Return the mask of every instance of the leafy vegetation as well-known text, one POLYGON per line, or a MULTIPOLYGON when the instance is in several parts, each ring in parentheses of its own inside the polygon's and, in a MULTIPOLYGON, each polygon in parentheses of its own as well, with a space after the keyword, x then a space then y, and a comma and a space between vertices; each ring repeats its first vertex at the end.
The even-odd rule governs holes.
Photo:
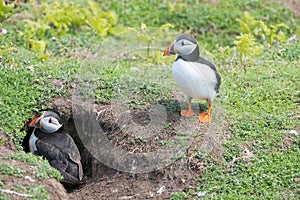
POLYGON ((219 1, 193 1, 167 2, 155 0, 150 3, 145 3, 144 1, 140 0, 134 2, 113 0, 108 4, 104 3, 104 1, 99 1, 109 9, 115 10, 119 17, 119 21, 124 25, 138 27, 143 23, 150 27, 158 27, 166 23, 174 24, 176 30, 180 30, 183 32, 187 32, 195 33, 200 44, 210 50, 214 49, 216 45, 224 46, 233 46, 234 36, 239 35, 239 23, 235 20, 240 19, 244 16, 244 12, 247 12, 255 18, 259 20, 272 22, 272 24, 279 24, 283 22, 289 25, 290 29, 282 31, 290 33, 299 33, 299 29, 295 20, 289 16, 291 16, 291 11, 282 7, 271 1, 266 2, 258 0, 236 1, 237 0, 219 1), (260 14, 265 12, 265 15, 260 14))
POLYGON ((9 155, 5 158, 10 159, 19 160, 27 163, 33 166, 34 171, 37 178, 56 178, 57 180, 61 180, 62 178, 62 177, 58 171, 49 166, 49 165, 48 161, 43 159, 42 157, 37 156, 33 156, 30 154, 26 154, 25 152, 21 151, 11 155, 9 155))
POLYGON ((2 191, 0 191, 0 198, 3 200, 9 200, 9 198, 5 196, 4 195, 2 191))
POLYGON ((117 21, 116 15, 112 12, 104 12, 94 0, 87 0, 85 5, 83 5, 69 1, 63 1, 57 0, 50 3, 46 1, 41 2, 39 1, 30 1, 30 6, 27 8, 31 10, 32 18, 26 20, 24 26, 25 27, 24 31, 20 31, 19 34, 24 41, 28 49, 31 49, 38 53, 40 59, 45 59, 49 56, 46 52, 47 44, 49 39, 58 37, 72 33, 74 33, 80 29, 89 28, 100 36, 106 36, 110 32, 117 21))
MULTIPOLYGON (((298 199, 300 195, 299 136, 291 136, 284 133, 293 130, 300 130, 299 117, 300 43, 296 41, 300 34, 299 24, 300 19, 289 10, 277 5, 272 1, 249 0, 243 1, 230 0, 210 1, 120 1, 102 1, 98 4, 92 1, 74 3, 57 0, 49 4, 35 0, 16 9, 13 4, 5 5, 4 1, 0 1, 0 13, 1 27, 7 30, 8 34, 0 34, 0 120, 0 130, 16 140, 19 145, 25 133, 19 131, 27 119, 32 117, 32 112, 44 110, 48 107, 47 102, 54 96, 69 95, 68 89, 73 87, 77 80, 76 75, 95 77, 96 86, 95 99, 97 103, 108 103, 115 98, 122 97, 126 104, 136 109, 159 102, 167 105, 167 109, 178 112, 178 103, 170 99, 173 91, 177 89, 171 77, 170 68, 174 58, 163 58, 157 42, 162 42, 162 46, 166 45, 174 39, 172 29, 182 32, 189 32, 196 36, 201 47, 206 49, 202 54, 215 63, 223 77, 221 96, 215 103, 224 103, 229 125, 229 136, 223 145, 225 150, 221 164, 216 163, 202 152, 197 153, 197 159, 209 159, 203 175, 196 176, 199 185, 189 191, 184 191, 172 194, 169 199, 185 199, 198 198, 197 193, 204 193, 208 199, 298 199), (126 31, 128 26, 135 37, 125 41, 115 40, 108 35, 126 31), (16 12, 30 14, 26 20, 9 21, 16 12), (58 79, 63 82, 64 89, 56 88, 51 82, 58 79), (100 66, 97 71, 91 71, 95 66, 100 66), (241 68, 247 66, 247 74, 241 68), (88 55, 95 55, 90 61, 88 55), (136 50, 141 46, 145 48, 136 50), (156 29, 150 27, 162 27, 156 29)), ((55 177, 60 180, 60 174, 51 168, 45 160, 20 151, 6 158, 27 162, 35 166, 37 178, 55 177)), ((1 164, 1 172, 18 174, 17 166, 12 167, 1 164)), ((37 199, 48 199, 45 188, 41 187, 37 189, 37 199)), ((131 143, 148 142, 142 138, 135 138, 131 143)), ((161 141, 162 144, 167 145, 173 141, 161 141)), ((34 190, 20 187, 21 191, 34 190)), ((0 199, 4 196, 0 191, 0 199)))
POLYGON ((239 59, 242 64, 244 64, 244 55, 246 55, 252 57, 259 55, 262 53, 262 47, 256 44, 254 37, 252 34, 243 34, 240 36, 236 36, 237 40, 234 41, 235 45, 236 45, 238 50, 239 50, 239 59))
POLYGON ((0 171, 2 174, 9 175, 14 175, 18 177, 23 177, 23 176, 26 171, 14 165, 10 165, 6 163, 2 163, 4 164, 0 164, 0 171))
POLYGON ((49 200, 50 199, 49 194, 45 187, 46 186, 41 186, 31 185, 27 188, 22 186, 20 186, 16 188, 17 190, 18 191, 23 193, 28 194, 30 195, 30 199, 38 200, 41 199, 49 200))
POLYGON ((14 13, 18 10, 14 9, 14 3, 12 4, 6 5, 5 0, 0 0, 0 22, 8 18, 14 14, 14 13))

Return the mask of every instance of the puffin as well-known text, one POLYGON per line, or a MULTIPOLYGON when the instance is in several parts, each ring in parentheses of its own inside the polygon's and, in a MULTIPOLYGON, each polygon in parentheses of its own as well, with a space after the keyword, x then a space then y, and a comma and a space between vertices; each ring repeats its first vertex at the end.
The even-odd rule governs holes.
POLYGON ((63 177, 62 182, 69 184, 80 184, 85 182, 84 179, 80 153, 74 141, 71 136, 63 131, 63 125, 59 116, 55 112, 49 111, 45 111, 42 115, 33 119, 28 125, 30 127, 34 127, 33 131, 30 136, 29 141, 29 150, 35 155, 41 156, 45 157, 48 161, 50 165, 59 171, 63 177))
POLYGON ((180 114, 185 117, 190 117, 196 114, 192 111, 192 98, 206 100, 208 104, 208 108, 207 112, 201 113, 198 116, 199 121, 205 123, 209 123, 211 120, 211 111, 213 103, 214 98, 218 95, 221 82, 221 77, 215 66, 204 58, 200 57, 199 52, 199 47, 195 39, 189 34, 181 34, 166 48, 163 55, 165 56, 174 55, 178 55, 172 67, 172 74, 175 81, 179 87, 182 92, 186 94, 187 98, 188 108, 187 110, 182 110, 180 114))

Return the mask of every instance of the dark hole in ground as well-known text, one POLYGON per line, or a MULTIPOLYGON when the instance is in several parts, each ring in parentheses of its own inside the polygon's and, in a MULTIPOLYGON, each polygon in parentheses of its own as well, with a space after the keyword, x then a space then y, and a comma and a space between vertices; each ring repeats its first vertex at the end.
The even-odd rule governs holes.
MULTIPOLYGON (((79 188, 69 188, 64 185, 69 192, 70 197, 76 199, 88 198, 105 199, 111 199, 112 193, 120 197, 133 196, 140 199, 152 198, 156 196, 161 199, 168 198, 170 193, 187 190, 192 185, 199 184, 193 178, 195 174, 200 175, 205 168, 207 160, 195 155, 199 154, 199 149, 203 143, 210 143, 210 137, 206 138, 200 134, 195 140, 192 147, 188 149, 184 152, 184 156, 168 166, 164 168, 145 173, 133 174, 118 171, 108 167, 100 162, 92 156, 82 143, 75 126, 70 106, 65 106, 66 99, 60 99, 62 103, 58 103, 53 106, 53 110, 57 113, 64 113, 64 109, 68 110, 69 114, 65 114, 61 117, 64 124, 64 131, 71 135, 78 147, 81 154, 84 173, 88 178, 87 183, 79 188), (166 186, 166 192, 159 196, 155 193, 163 186, 166 186)), ((148 140, 145 142, 141 140, 135 140, 135 144, 131 142, 135 137, 127 135, 126 131, 121 130, 116 122, 109 105, 98 105, 98 110, 105 110, 99 118, 99 124, 102 129, 106 131, 106 137, 114 144, 129 152, 136 153, 154 151, 164 145, 161 141, 168 142, 175 138, 176 125, 182 120, 179 114, 180 106, 178 101, 171 101, 169 102, 160 102, 160 104, 166 105, 167 113, 166 125, 159 135, 158 139, 148 140)), ((150 120, 148 109, 142 110, 131 110, 132 121, 140 125, 147 125, 146 121, 150 120)), ((27 132, 22 144, 24 151, 29 152, 28 142, 32 129, 27 132)), ((204 131, 206 127, 192 120, 191 122, 196 124, 192 125, 197 127, 195 132, 204 131)), ((218 145, 213 148, 218 148, 218 145)))

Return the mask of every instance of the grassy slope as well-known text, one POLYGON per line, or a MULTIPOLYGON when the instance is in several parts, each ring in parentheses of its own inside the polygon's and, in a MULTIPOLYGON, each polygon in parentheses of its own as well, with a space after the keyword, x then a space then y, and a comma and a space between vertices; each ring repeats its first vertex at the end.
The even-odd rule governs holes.
MULTIPOLYGON (((254 197, 271 199, 285 197, 300 196, 299 185, 300 172, 299 137, 287 137, 284 132, 298 128, 299 132, 299 83, 300 78, 299 59, 291 62, 289 57, 299 46, 295 47, 278 46, 266 52, 263 56, 256 58, 245 73, 237 62, 233 65, 225 61, 231 59, 233 55, 229 54, 225 59, 215 61, 223 77, 222 96, 224 100, 232 137, 226 141, 225 145, 224 159, 221 165, 211 162, 203 176, 199 177, 199 187, 195 188, 196 191, 207 191, 208 198, 247 198, 254 197), (241 157, 246 147, 253 155, 248 159, 238 159, 231 166, 231 161, 235 158, 241 157), (286 57, 277 52, 281 51, 287 51, 286 57), (283 141, 292 141, 288 148, 283 141)), ((69 59, 74 52, 76 47, 86 46, 92 40, 87 39, 84 33, 61 38, 55 43, 48 38, 50 52, 54 54, 49 60, 42 62, 35 58, 34 53, 25 49, 15 30, 25 28, 17 20, 16 25, 11 22, 2 23, 2 27, 8 30, 8 34, 0 36, 1 45, 0 52, 2 57, 0 75, 0 82, 3 87, 0 88, 0 129, 11 136, 15 132, 18 142, 24 135, 19 130, 25 121, 30 117, 33 110, 42 110, 46 108, 45 102, 54 95, 65 94, 66 90, 60 91, 50 84, 52 79, 59 79, 67 83, 73 79, 81 64, 79 60, 69 59), (34 73, 29 69, 33 65, 34 73)), ((140 27, 140 23, 145 23, 149 26, 158 26, 166 22, 175 24, 177 29, 190 31, 196 34, 200 44, 210 50, 215 50, 217 46, 233 45, 234 36, 239 32, 238 23, 234 20, 242 15, 245 9, 258 18, 275 23, 283 21, 291 27, 289 35, 297 33, 296 25, 299 21, 291 18, 291 12, 274 5, 268 1, 243 1, 236 10, 237 4, 232 1, 223 1, 215 6, 208 3, 201 3, 195 4, 190 1, 170 5, 155 1, 148 2, 140 1, 121 3, 114 1, 105 7, 115 10, 119 15, 120 23, 126 26, 140 27)), ((172 198, 176 199, 193 194, 187 193, 173 194, 172 198)), ((109 94, 111 85, 106 85, 103 89, 109 94)), ((114 81, 113 75, 105 77, 110 81, 114 81)), ((131 67, 129 63, 124 66, 131 67)), ((157 86, 151 86, 152 90, 157 86)))
POLYGON ((251 69, 246 73, 239 71, 226 71, 226 82, 223 86, 226 93, 226 109, 230 125, 230 131, 234 137, 226 141, 224 145, 226 149, 223 155, 224 159, 222 165, 210 165, 202 178, 200 178, 201 189, 209 192, 209 198, 247 198, 254 197, 258 199, 265 198, 269 199, 294 198, 299 197, 299 183, 297 179, 300 175, 300 165, 299 136, 295 138, 285 135, 284 133, 299 127, 299 85, 295 84, 300 77, 300 70, 298 66, 291 63, 282 62, 270 63, 259 62, 251 66, 251 69), (232 164, 233 160, 244 156, 246 157, 237 160, 232 164), (245 154, 248 149, 251 153, 245 154), (285 143, 291 141, 289 145, 285 143))

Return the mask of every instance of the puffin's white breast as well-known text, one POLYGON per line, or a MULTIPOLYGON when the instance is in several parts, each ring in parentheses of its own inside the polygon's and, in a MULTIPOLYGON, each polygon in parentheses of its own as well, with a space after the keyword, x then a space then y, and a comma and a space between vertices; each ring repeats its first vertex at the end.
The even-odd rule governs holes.
POLYGON ((215 98, 216 94, 215 87, 217 83, 215 72, 207 65, 196 62, 189 62, 179 59, 173 64, 172 70, 172 74, 176 82, 182 91, 187 95, 194 98, 203 99, 207 99, 211 101, 215 98))
POLYGON ((35 128, 31 135, 29 141, 29 146, 30 152, 34 153, 32 154, 37 154, 36 140, 37 142, 38 138, 35 136, 34 131, 35 133, 35 128))

